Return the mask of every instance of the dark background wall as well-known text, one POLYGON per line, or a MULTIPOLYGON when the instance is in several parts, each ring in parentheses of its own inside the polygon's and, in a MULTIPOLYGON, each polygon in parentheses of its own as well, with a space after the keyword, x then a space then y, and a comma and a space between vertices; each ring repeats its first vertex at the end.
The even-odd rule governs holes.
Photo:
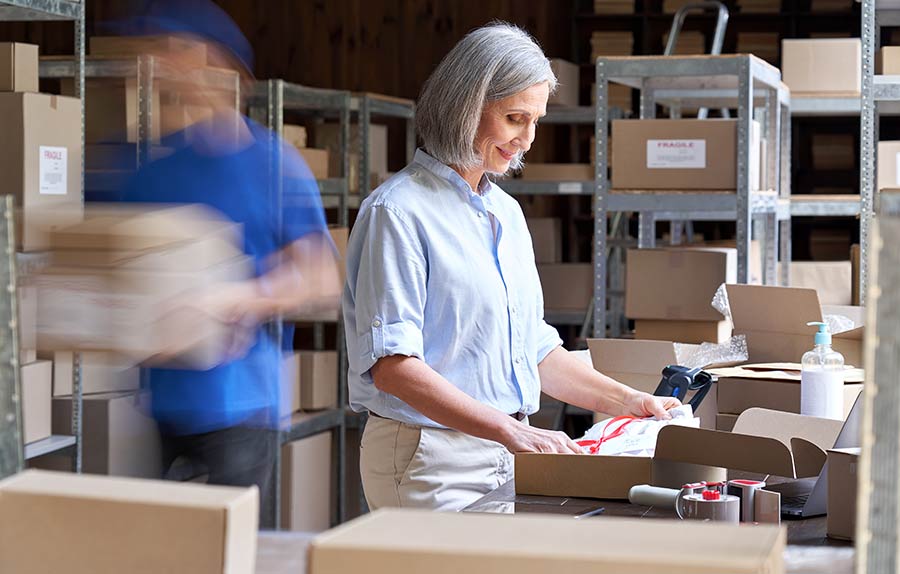
MULTIPOLYGON (((564 0, 218 0, 218 4, 233 18, 256 50, 256 76, 261 79, 279 78, 309 86, 377 92, 413 99, 430 72, 448 50, 467 32, 494 19, 506 20, 524 27, 536 37, 551 57, 571 57, 572 3, 564 0)), ((50 23, 46 24, 3 24, 0 28, 0 39, 39 43, 43 55, 72 53, 72 28, 70 24, 50 23)), ((98 23, 123 17, 147 4, 147 0, 87 0, 87 26, 89 36, 98 28, 98 23)))

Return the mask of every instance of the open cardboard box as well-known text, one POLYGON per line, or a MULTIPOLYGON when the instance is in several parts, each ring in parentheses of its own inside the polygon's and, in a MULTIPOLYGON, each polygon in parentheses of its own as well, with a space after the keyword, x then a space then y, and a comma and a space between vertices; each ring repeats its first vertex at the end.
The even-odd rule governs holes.
POLYGON ((750 362, 756 363, 800 362, 803 353, 813 348, 816 328, 807 326, 807 322, 821 322, 824 314, 837 314, 846 316, 854 321, 856 327, 851 330, 833 334, 833 348, 844 356, 846 365, 862 366, 862 344, 864 332, 864 314, 860 307, 840 306, 824 307, 820 305, 817 292, 811 289, 750 285, 736 285, 728 284, 726 288, 734 327, 734 335, 746 335, 750 362))
POLYGON ((595 498, 626 499, 631 486, 645 484, 679 489, 684 484, 697 481, 724 481, 728 469, 793 478, 817 476, 825 462, 827 449, 833 447, 843 422, 755 408, 746 411, 739 416, 732 432, 669 425, 659 431, 654 457, 642 457, 531 453, 515 455, 516 494, 595 498))
MULTIPOLYGON (((652 394, 660 383, 665 366, 679 364, 679 360, 699 350, 699 345, 684 344, 662 341, 615 339, 588 339, 588 345, 594 369, 632 388, 652 394)), ((714 429, 717 410, 716 385, 713 385, 695 415, 701 419, 701 427, 714 429)), ((607 417, 599 413, 595 417, 595 422, 607 417)), ((693 397, 692 393, 685 398, 689 401, 693 397)))

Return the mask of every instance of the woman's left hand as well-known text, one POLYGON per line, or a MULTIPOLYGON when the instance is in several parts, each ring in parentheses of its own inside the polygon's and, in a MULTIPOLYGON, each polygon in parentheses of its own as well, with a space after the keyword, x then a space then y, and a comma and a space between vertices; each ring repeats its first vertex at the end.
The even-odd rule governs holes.
POLYGON ((671 415, 667 411, 670 409, 680 406, 681 402, 676 398, 672 397, 663 397, 651 395, 643 392, 635 392, 626 400, 625 407, 626 414, 642 418, 653 416, 661 420, 666 420, 671 419, 671 415))

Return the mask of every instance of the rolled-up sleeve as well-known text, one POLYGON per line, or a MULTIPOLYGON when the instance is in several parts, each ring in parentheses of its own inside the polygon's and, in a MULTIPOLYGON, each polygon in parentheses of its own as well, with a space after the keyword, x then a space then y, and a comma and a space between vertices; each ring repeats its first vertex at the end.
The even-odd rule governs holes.
POLYGON ((357 237, 352 242, 359 254, 357 261, 347 261, 351 265, 356 264, 356 269, 348 269, 348 278, 351 282, 352 313, 347 322, 348 329, 355 329, 355 340, 350 340, 348 348, 352 369, 363 375, 383 356, 404 355, 424 359, 423 328, 427 278, 424 250, 412 224, 403 214, 387 205, 373 205, 356 224, 357 237))
POLYGON ((542 362, 553 350, 562 345, 563 342, 555 328, 549 325, 542 319, 539 322, 537 337, 537 363, 542 362))

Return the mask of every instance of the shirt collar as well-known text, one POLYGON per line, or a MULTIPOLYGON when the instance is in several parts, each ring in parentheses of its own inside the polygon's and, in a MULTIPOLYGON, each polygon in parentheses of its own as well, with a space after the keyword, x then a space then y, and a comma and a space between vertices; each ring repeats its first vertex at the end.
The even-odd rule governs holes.
MULTIPOLYGON (((468 196, 476 195, 461 175, 450 167, 431 156, 421 148, 417 148, 414 158, 414 162, 421 165, 439 177, 448 181, 456 188, 468 196)), ((478 188, 481 197, 486 197, 492 189, 492 185, 486 174, 481 177, 478 188)))

